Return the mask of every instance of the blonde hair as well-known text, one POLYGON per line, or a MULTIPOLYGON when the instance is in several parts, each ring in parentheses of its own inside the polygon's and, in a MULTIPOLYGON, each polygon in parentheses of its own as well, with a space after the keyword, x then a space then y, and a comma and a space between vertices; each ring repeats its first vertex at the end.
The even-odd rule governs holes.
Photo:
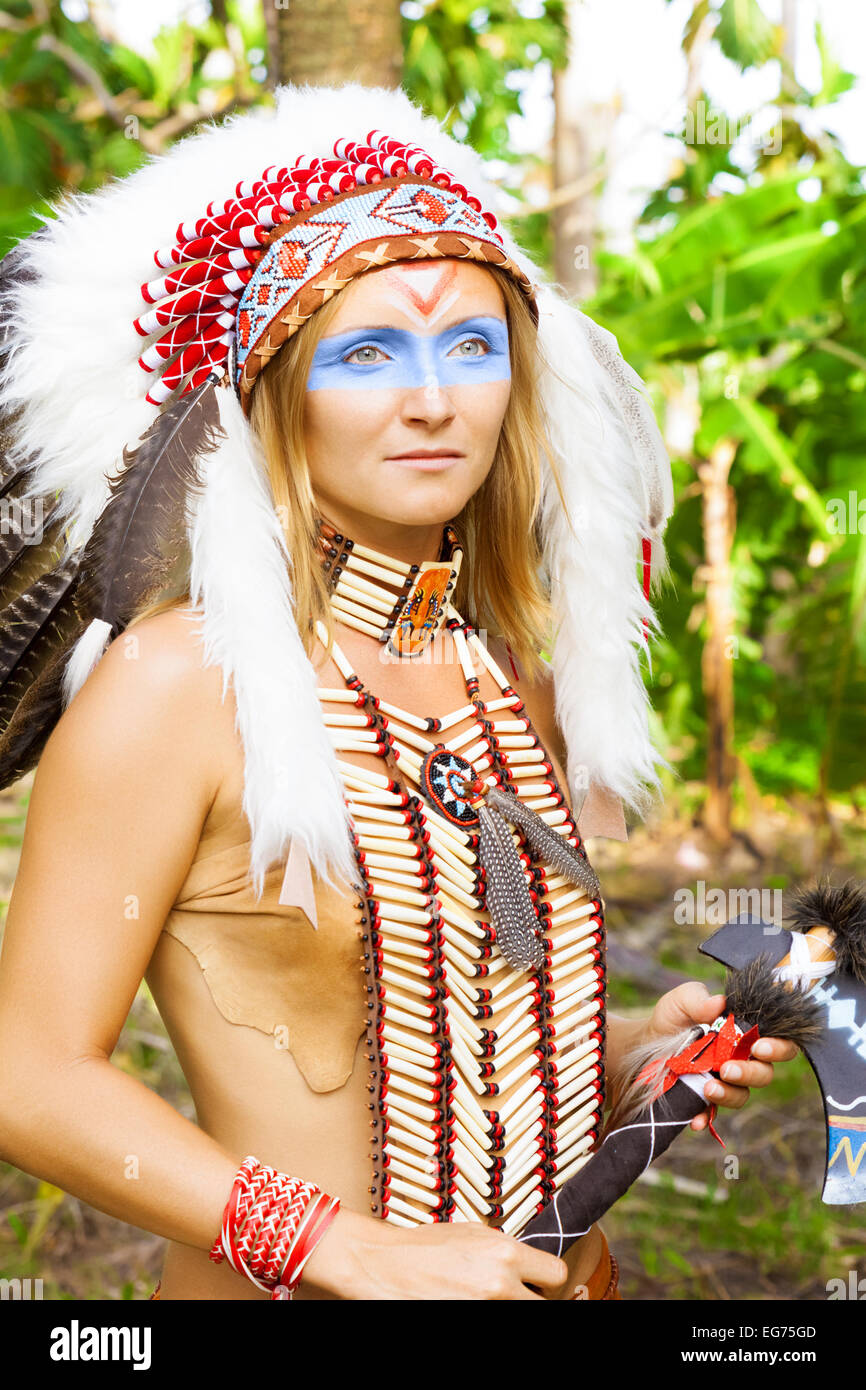
MULTIPOLYGON (((537 383, 539 360, 536 329, 523 296, 508 274, 486 265, 496 278, 505 302, 511 354, 511 390, 493 463, 483 484, 452 521, 466 551, 454 598, 455 608, 476 627, 505 638, 528 674, 537 672, 551 635, 551 607, 541 575, 540 511, 542 480, 542 458, 546 456, 558 488, 560 484, 542 421, 537 383)), ((292 561, 292 584, 299 631, 309 654, 313 647, 315 621, 320 620, 332 637, 333 629, 327 582, 316 552, 318 510, 311 483, 304 442, 305 389, 314 354, 341 302, 338 293, 283 345, 255 382, 249 419, 265 458, 273 499, 292 561)), ((190 599, 188 593, 152 604, 137 617, 147 616, 190 599)))

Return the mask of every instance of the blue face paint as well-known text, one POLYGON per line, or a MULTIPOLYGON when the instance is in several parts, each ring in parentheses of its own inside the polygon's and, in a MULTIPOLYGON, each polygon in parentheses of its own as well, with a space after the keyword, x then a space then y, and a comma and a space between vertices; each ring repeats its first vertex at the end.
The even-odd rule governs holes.
POLYGON ((306 390, 337 389, 407 389, 469 385, 511 379, 507 324, 503 319, 491 316, 477 316, 463 321, 435 336, 394 328, 355 329, 320 341, 313 359, 306 390))

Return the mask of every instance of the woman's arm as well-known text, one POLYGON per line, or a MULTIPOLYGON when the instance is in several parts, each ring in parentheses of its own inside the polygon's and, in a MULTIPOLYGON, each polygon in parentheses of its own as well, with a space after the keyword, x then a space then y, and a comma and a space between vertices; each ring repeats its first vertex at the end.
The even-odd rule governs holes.
MULTIPOLYGON (((233 702, 222 703, 220 668, 202 669, 191 623, 180 613, 170 612, 148 619, 114 642, 51 734, 36 774, 0 961, 0 1157, 122 1220, 175 1241, 208 1251, 216 1237, 242 1155, 229 1153, 140 1082, 116 1068, 110 1058, 164 923, 194 858, 204 822, 220 791, 220 751, 232 733, 233 702)), ((554 1290, 568 1274, 564 1262, 483 1226, 402 1232, 372 1218, 342 1209, 308 1264, 306 1278, 326 1290, 348 1298, 539 1298, 526 1284, 554 1290)))
POLYGON ((220 672, 201 669, 192 649, 188 622, 175 613, 148 620, 113 644, 51 734, 37 770, 0 961, 0 1156, 58 1185, 106 1212, 161 1235, 206 1248, 214 1240, 237 1165, 229 1155, 158 1096, 111 1064, 109 1060, 169 910, 188 871, 220 777, 212 746, 220 672))

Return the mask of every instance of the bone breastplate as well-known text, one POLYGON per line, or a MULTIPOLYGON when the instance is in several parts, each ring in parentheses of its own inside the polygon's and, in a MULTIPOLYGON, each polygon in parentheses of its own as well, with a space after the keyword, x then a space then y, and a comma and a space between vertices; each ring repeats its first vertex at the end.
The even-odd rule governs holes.
POLYGON ((453 642, 466 680, 467 704, 444 717, 424 719, 381 701, 364 687, 336 642, 332 654, 347 688, 319 690, 354 825, 367 1016, 366 1049, 372 1157, 371 1209, 376 1214, 404 1227, 432 1221, 482 1220, 514 1235, 587 1160, 599 1133, 604 1097, 604 927, 599 893, 576 882, 571 861, 583 858, 580 837, 550 761, 527 717, 522 702, 478 636, 446 599, 442 624, 453 642), (501 819, 485 854, 467 788, 498 793, 511 825, 501 819), (522 962, 508 935, 514 862, 531 912, 528 954, 522 962), (496 699, 482 700, 475 663, 484 665, 502 692, 496 699), (381 758, 381 773, 346 760, 353 751, 381 758), (525 834, 519 824, 523 808, 535 813, 525 834), (449 731, 472 715, 472 723, 454 738, 449 731))

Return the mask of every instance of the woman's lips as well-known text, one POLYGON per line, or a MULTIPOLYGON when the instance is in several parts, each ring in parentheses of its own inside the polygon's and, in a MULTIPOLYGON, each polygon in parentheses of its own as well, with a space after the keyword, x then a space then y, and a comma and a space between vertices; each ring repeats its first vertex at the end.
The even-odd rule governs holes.
POLYGON ((406 467, 422 471, 439 472, 451 467, 463 459, 463 455, 457 454, 448 454, 446 455, 416 455, 392 456, 387 461, 406 467))

